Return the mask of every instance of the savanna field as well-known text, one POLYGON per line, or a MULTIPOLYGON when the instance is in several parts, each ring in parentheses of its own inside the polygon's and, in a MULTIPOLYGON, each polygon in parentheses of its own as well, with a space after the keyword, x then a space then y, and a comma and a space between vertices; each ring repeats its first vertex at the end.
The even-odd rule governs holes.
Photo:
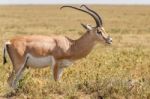
MULTIPOLYGON (((150 99, 150 6, 114 6, 94 5, 89 6, 96 11, 102 16, 104 24, 105 29, 107 33, 111 35, 113 39, 113 43, 111 46, 106 44, 98 43, 87 57, 77 61, 71 66, 64 71, 62 78, 60 82, 56 82, 53 80, 51 71, 49 67, 42 69, 34 69, 30 68, 25 70, 23 78, 19 82, 19 88, 14 96, 10 97, 13 99, 99 99, 103 97, 105 99, 150 99)), ((10 61, 5 65, 3 67, 2 60, 2 52, 3 42, 17 35, 31 35, 35 34, 40 35, 64 35, 76 40, 78 38, 86 31, 81 27, 80 23, 83 23, 95 25, 94 20, 88 15, 84 13, 68 8, 61 10, 58 8, 62 6, 61 5, 29 6, 2 6, 1 4, 0 9, 0 98, 6 98, 2 96, 5 96, 11 90, 7 84, 7 79, 12 70, 12 66, 10 61)), ((7 57, 8 61, 10 59, 7 57)))

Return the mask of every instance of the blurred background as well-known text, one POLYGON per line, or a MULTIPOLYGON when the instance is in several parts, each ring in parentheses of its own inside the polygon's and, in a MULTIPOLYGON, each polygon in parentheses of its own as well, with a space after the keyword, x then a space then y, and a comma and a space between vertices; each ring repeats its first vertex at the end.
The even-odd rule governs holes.
POLYGON ((0 3, 1 4, 138 4, 140 5, 145 4, 143 5, 147 4, 146 5, 150 4, 150 0, 114 0, 116 1, 112 0, 1 0, 0 3))

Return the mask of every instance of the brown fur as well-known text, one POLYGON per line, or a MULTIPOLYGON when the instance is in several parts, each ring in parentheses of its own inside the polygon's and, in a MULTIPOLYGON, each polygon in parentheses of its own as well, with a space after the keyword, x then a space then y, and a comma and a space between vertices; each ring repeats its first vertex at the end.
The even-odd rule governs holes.
MULTIPOLYGON (((19 77, 24 70, 25 66, 23 67, 21 67, 24 62, 27 61, 25 57, 29 53, 35 57, 42 57, 49 56, 49 55, 53 56, 56 62, 54 67, 53 70, 53 75, 55 80, 57 80, 58 74, 58 66, 57 62, 60 60, 64 59, 75 60, 82 58, 88 55, 92 49, 95 44, 95 41, 102 41, 106 40, 102 38, 107 37, 106 33, 104 33, 101 35, 97 35, 97 29, 99 28, 92 28, 92 30, 88 30, 85 34, 78 39, 77 40, 73 40, 67 37, 63 36, 55 36, 51 37, 39 35, 26 36, 22 36, 14 37, 14 38, 10 40, 10 44, 7 44, 7 51, 11 61, 13 65, 13 70, 11 74, 8 79, 8 82, 10 86, 13 86, 12 83, 15 78, 15 76, 17 73, 19 77)), ((103 30, 105 29, 101 28, 103 31, 101 32, 105 31, 103 30)), ((17 78, 15 81, 17 82, 17 78)))

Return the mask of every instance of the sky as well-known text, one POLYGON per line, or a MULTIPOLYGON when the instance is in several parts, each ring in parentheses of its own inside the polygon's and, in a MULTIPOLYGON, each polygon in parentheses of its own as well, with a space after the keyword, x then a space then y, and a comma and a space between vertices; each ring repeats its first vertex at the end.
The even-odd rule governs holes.
POLYGON ((150 5, 150 0, 0 0, 0 4, 143 4, 150 5))

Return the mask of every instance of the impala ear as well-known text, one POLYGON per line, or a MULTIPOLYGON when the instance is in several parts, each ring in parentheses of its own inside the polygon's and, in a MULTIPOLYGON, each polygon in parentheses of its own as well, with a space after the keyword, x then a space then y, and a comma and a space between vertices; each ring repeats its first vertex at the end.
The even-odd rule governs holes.
POLYGON ((86 25, 81 23, 81 24, 85 29, 89 31, 93 29, 92 28, 90 25, 86 25))

